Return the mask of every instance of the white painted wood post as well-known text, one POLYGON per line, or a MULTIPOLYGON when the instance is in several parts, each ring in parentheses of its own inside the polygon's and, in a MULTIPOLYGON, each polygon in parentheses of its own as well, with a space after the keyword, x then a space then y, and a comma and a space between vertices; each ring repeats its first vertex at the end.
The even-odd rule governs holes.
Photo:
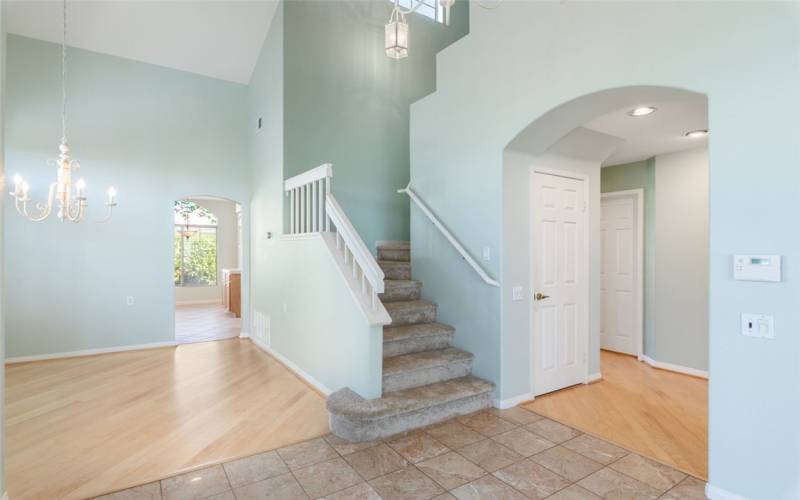
POLYGON ((289 194, 290 194, 290 218, 289 233, 292 234, 295 232, 295 208, 294 204, 295 196, 294 190, 292 189, 289 194))

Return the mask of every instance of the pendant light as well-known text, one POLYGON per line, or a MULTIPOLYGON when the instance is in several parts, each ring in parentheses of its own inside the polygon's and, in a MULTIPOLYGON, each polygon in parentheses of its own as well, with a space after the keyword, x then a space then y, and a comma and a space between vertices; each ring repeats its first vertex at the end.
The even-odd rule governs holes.
MULTIPOLYGON (((58 159, 47 162, 57 166, 56 179, 49 185, 48 196, 45 202, 37 202, 33 211, 29 207, 31 201, 29 184, 19 174, 15 175, 13 181, 14 185, 13 190, 10 194, 14 199, 16 211, 30 221, 37 222, 44 221, 53 213, 53 209, 57 208, 56 217, 63 221, 80 222, 85 219, 88 204, 85 191, 86 183, 82 178, 73 183, 72 176, 80 168, 79 163, 70 157, 70 149, 67 139, 66 126, 67 122, 66 113, 67 101, 66 90, 67 56, 66 36, 67 30, 67 0, 63 0, 62 6, 63 14, 63 24, 61 54, 61 80, 62 100, 61 115, 62 135, 58 159)), ((110 219, 112 210, 116 205, 116 190, 111 186, 107 191, 107 196, 105 204, 108 210, 106 217, 98 222, 104 222, 110 219)))

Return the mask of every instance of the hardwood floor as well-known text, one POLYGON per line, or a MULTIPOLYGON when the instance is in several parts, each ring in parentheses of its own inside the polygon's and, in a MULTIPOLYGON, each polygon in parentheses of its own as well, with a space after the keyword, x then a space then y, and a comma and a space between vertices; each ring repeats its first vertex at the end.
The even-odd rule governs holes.
POLYGON ((176 343, 182 344, 232 338, 239 336, 241 331, 241 319, 236 317, 221 304, 200 304, 198 305, 188 305, 176 306, 175 315, 175 327, 176 343))
POLYGON ((85 498, 162 478, 180 472, 264 451, 325 434, 328 430, 328 416, 323 399, 279 363, 246 340, 234 339, 164 348, 6 366, 6 475, 10 497, 16 500, 35 499, 85 498))
POLYGON ((707 414, 708 384, 707 380, 653 368, 629 356, 601 350, 601 368, 603 380, 594 384, 576 386, 538 397, 524 407, 652 458, 707 480, 707 414))

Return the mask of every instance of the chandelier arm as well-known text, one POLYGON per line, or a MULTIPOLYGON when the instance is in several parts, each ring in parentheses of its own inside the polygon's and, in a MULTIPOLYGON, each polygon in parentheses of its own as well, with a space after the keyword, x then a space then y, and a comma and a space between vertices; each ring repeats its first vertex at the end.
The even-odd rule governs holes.
POLYGON ((76 202, 77 203, 73 203, 71 207, 67 207, 66 213, 67 219, 74 223, 78 223, 84 218, 85 214, 85 204, 83 200, 77 197, 76 202))
POLYGON ((27 208, 27 200, 23 200, 22 211, 21 215, 22 215, 32 222, 40 222, 46 219, 52 212, 56 183, 51 183, 47 200, 47 206, 40 202, 36 204, 36 208, 40 211, 38 215, 31 215, 27 208))
POLYGON ((107 215, 103 218, 92 221, 93 223, 100 224, 108 222, 111 219, 114 206, 116 206, 116 202, 112 204, 106 203, 106 205, 108 209, 107 215))

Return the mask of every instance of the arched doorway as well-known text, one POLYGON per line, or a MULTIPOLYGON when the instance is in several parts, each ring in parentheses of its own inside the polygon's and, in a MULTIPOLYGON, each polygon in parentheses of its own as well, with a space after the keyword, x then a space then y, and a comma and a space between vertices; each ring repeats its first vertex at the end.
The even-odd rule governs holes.
POLYGON ((520 334, 528 337, 531 409, 701 477, 707 477, 708 273, 708 170, 707 137, 698 130, 708 130, 706 96, 681 89, 648 86, 610 89, 580 97, 555 108, 527 126, 505 147, 503 161, 504 281, 529 292, 529 305, 523 315, 518 311, 503 318, 520 334), (664 436, 653 438, 653 429, 662 429, 664 436))
POLYGON ((177 344, 211 341, 238 337, 242 330, 242 209, 239 203, 224 198, 209 196, 191 196, 174 201, 173 210, 174 231, 173 236, 173 281, 175 289, 175 338, 177 344))

